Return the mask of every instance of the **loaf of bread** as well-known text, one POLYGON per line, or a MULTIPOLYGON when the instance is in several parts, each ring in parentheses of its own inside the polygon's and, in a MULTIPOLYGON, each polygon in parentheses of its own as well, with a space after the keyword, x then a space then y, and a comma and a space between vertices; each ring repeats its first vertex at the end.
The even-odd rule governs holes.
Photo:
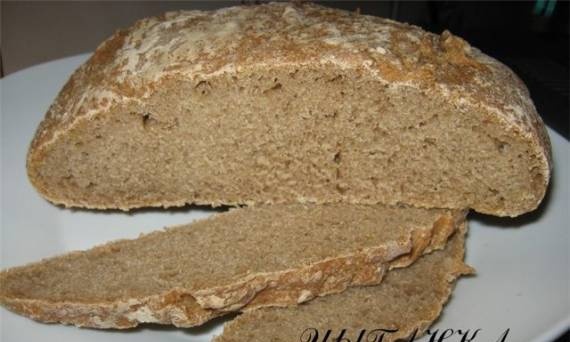
POLYGON ((83 252, 76 252, 0 272, 0 303, 15 312, 43 322, 58 322, 96 328, 130 328, 142 322, 169 324, 184 327, 199 325, 212 318, 233 311, 240 311, 267 306, 284 306, 295 305, 317 297, 340 292, 351 286, 378 284, 388 269, 407 266, 424 253, 443 248, 448 238, 464 220, 465 211, 429 210, 412 208, 338 204, 324 205, 290 204, 237 209, 188 225, 148 234, 134 240, 117 241, 83 252))
POLYGON ((86 63, 75 71, 48 111, 35 136, 28 155, 27 166, 30 180, 43 196, 52 202, 74 207, 127 209, 147 206, 168 207, 190 203, 220 205, 308 202, 315 203, 393 204, 400 203, 422 207, 471 208, 483 213, 514 216, 535 209, 545 194, 551 171, 549 138, 523 83, 510 69, 447 31, 437 35, 394 21, 308 4, 271 3, 262 5, 227 8, 212 12, 181 11, 144 19, 106 40, 86 63))
POLYGON ((445 249, 422 257, 409 267, 389 272, 382 283, 377 286, 350 288, 342 294, 319 298, 295 308, 265 308, 243 314, 225 326, 223 334, 213 341, 218 342, 260 342, 323 341, 327 331, 331 331, 328 341, 373 341, 378 342, 411 341, 410 336, 419 337, 441 313, 443 306, 450 296, 455 281, 460 275, 473 273, 472 269, 463 263, 464 247, 463 228, 449 242, 445 249), (336 339, 341 333, 345 329, 344 339, 336 339), (381 329, 390 330, 383 338, 381 329), (363 330, 364 337, 357 339, 363 330), (320 338, 314 339, 317 332, 320 338))

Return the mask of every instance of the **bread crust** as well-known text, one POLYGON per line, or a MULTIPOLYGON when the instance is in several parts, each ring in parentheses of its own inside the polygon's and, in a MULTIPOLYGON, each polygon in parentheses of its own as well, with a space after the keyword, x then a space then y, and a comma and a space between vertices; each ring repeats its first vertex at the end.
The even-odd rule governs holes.
MULTIPOLYGON (((444 261, 446 265, 443 265, 441 260, 433 265, 434 272, 442 272, 433 292, 426 291, 425 295, 429 295, 434 300, 430 307, 421 307, 423 313, 412 319, 398 316, 398 310, 406 311, 403 307, 408 298, 401 298, 397 296, 387 299, 388 304, 381 300, 372 300, 362 301, 362 296, 352 304, 365 312, 370 311, 378 313, 382 312, 382 305, 386 305, 393 316, 385 317, 386 322, 380 322, 380 328, 398 328, 397 332, 384 336, 383 341, 398 341, 407 340, 415 333, 419 338, 440 315, 444 306, 449 300, 456 281, 461 276, 474 274, 475 270, 464 263, 464 239, 467 229, 467 222, 462 222, 444 250, 436 253, 445 253, 444 261)), ((225 342, 240 341, 252 327, 256 327, 256 333, 248 340, 255 341, 289 341, 283 337, 292 331, 286 330, 279 332, 267 329, 264 325, 275 327, 271 322, 281 322, 300 314, 305 320, 296 320, 299 329, 318 326, 325 329, 339 329, 356 326, 360 329, 378 328, 379 321, 370 322, 354 314, 354 310, 350 311, 352 315, 346 314, 347 309, 340 304, 347 304, 340 297, 337 302, 344 312, 339 315, 331 313, 331 305, 320 309, 302 313, 286 310, 280 315, 281 309, 276 308, 264 309, 244 314, 225 324, 223 333, 215 338, 215 342, 225 342), (337 320, 341 327, 332 326, 328 318, 329 314, 337 320)), ((373 287, 349 290, 341 296, 349 297, 353 295, 352 291, 369 291, 367 298, 373 298, 383 291, 383 287, 407 288, 414 287, 407 283, 412 280, 396 282, 391 279, 386 279, 386 283, 373 287)), ((322 299, 331 303, 337 304, 334 296, 322 299)), ((402 291, 401 295, 407 296, 415 290, 402 291)), ((408 271, 417 274, 411 270, 417 265, 414 264, 409 268, 400 272, 408 271)), ((320 303, 307 303, 307 308, 320 303)), ((423 279, 421 270, 418 275, 418 279, 423 279)), ((295 325, 288 323, 289 330, 295 325)), ((425 286, 429 288, 430 284, 420 284, 425 286)), ((431 257, 426 256, 421 259, 431 257)))
MULTIPOLYGON (((525 85, 509 68, 446 31, 439 35, 426 32, 417 27, 385 19, 308 4, 271 3, 262 5, 231 7, 212 12, 190 11, 170 12, 160 16, 140 20, 127 30, 120 30, 99 46, 91 58, 74 73, 56 98, 39 127, 29 150, 27 161, 29 178, 42 195, 50 201, 68 206, 80 206, 106 210, 104 205, 77 202, 54 195, 46 184, 42 183, 35 172, 51 145, 81 122, 107 115, 115 108, 141 104, 166 82, 175 79, 188 79, 199 82, 223 73, 235 74, 247 70, 264 70, 285 65, 291 65, 315 68, 332 65, 342 69, 356 69, 371 75, 391 87, 414 87, 431 96, 442 97, 460 108, 475 108, 501 125, 508 134, 517 136, 528 142, 529 153, 537 159, 535 208, 544 195, 550 176, 552 165, 550 142, 543 123, 534 106, 525 85)), ((139 206, 180 206, 187 203, 182 200, 174 202, 141 202, 139 206)), ((497 215, 515 215, 519 213, 500 211, 497 215)), ((125 210, 132 208, 132 204, 118 207, 125 210)), ((197 202, 197 204, 217 204, 213 202, 197 202)))
MULTIPOLYGON (((292 306, 308 301, 316 297, 339 293, 352 286, 375 285, 381 282, 386 271, 393 268, 407 267, 422 255, 445 247, 447 240, 464 222, 466 212, 458 211, 452 215, 446 214, 441 216, 430 229, 412 231, 407 238, 375 247, 361 249, 350 254, 329 258, 295 269, 281 271, 252 274, 234 283, 227 285, 195 290, 177 287, 163 293, 140 298, 132 298, 113 301, 90 302, 52 301, 8 295, 2 288, 10 272, 18 272, 19 268, 8 269, 0 273, 0 303, 12 311, 41 322, 70 324, 82 327, 106 329, 123 329, 135 327, 140 323, 172 324, 178 327, 190 327, 200 325, 213 318, 235 311, 246 311, 269 306, 292 306)), ((107 248, 107 244, 97 248, 107 248)))

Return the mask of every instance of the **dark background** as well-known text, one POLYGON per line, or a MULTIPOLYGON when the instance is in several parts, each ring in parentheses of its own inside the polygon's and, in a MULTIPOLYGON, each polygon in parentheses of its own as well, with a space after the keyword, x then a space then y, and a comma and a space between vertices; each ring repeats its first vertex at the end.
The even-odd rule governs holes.
MULTIPOLYGON (((511 67, 526 83, 539 112, 547 124, 568 139, 570 127, 569 94, 569 5, 568 1, 546 0, 523 1, 525 2, 440 1, 314 1, 329 6, 352 10, 360 9, 361 13, 387 17, 417 25, 436 33, 446 29, 464 38, 473 45, 511 67)), ((0 77, 35 64, 93 50, 98 44, 113 33, 117 28, 129 26, 137 19, 177 9, 212 9, 239 4, 240 1, 157 1, 0 1, 1 32, 0 37, 0 77)), ((252 4, 257 1, 245 1, 252 4)))
POLYGON ((465 39, 478 48, 506 64, 517 73, 526 84, 538 110, 546 123, 568 139, 570 126, 569 95, 569 2, 551 1, 501 2, 466 2, 448 1, 438 2, 434 1, 404 2, 395 1, 378 3, 365 1, 319 2, 331 6, 353 10, 358 7, 363 14, 370 14, 390 17, 397 20, 415 24, 435 33, 441 33, 445 28, 465 39), (547 9, 550 4, 551 12, 547 9))
MULTIPOLYGON (((491 2, 477 1, 469 2, 445 1, 314 1, 325 5, 354 11, 359 9, 361 13, 386 17, 420 26, 429 31, 440 33, 444 28, 465 39, 475 46, 511 67, 527 85, 538 110, 546 124, 568 139, 570 127, 569 94, 569 5, 568 1, 541 0, 518 2, 491 2)), ((160 1, 127 1, 58 2, 0 1, 0 77, 38 63, 94 50, 96 46, 118 28, 128 26, 137 19, 176 9, 212 9, 239 4, 241 1, 160 1)), ((568 332, 556 342, 570 341, 570 336, 568 332)))

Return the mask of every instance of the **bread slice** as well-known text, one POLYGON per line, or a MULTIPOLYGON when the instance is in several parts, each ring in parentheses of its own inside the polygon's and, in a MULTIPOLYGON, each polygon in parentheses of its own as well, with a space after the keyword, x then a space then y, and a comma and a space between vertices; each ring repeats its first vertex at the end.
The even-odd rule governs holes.
POLYGON ((180 206, 191 203, 219 205, 306 202, 345 202, 361 204, 403 203, 420 207, 471 208, 483 213, 514 216, 534 209, 544 196, 550 173, 550 146, 548 136, 523 83, 508 68, 446 31, 440 36, 403 23, 308 4, 273 3, 256 6, 232 7, 213 12, 181 11, 141 20, 128 29, 115 32, 72 76, 54 102, 40 126, 28 154, 28 172, 31 182, 44 197, 55 203, 76 207, 127 209, 151 206, 180 206))
POLYGON ((182 327, 194 326, 227 312, 267 306, 295 305, 316 297, 341 292, 350 286, 378 284, 388 268, 407 266, 423 253, 442 248, 455 229, 465 219, 465 212, 445 210, 339 204, 323 205, 291 204, 238 209, 187 225, 148 234, 133 240, 117 241, 82 252, 74 252, 25 266, 6 270, 0 274, 0 302, 13 311, 40 321, 62 323, 95 328, 129 328, 143 322, 170 324, 182 327))
POLYGON ((393 341, 403 339, 407 340, 414 335, 419 337, 440 314, 451 293, 455 280, 461 275, 473 273, 472 269, 463 263, 464 249, 464 229, 460 230, 449 242, 445 249, 423 256, 410 267, 389 272, 382 283, 377 286, 351 288, 341 294, 319 298, 295 308, 266 308, 245 313, 226 325, 223 334, 213 341, 217 342, 267 341, 278 342, 301 341, 393 341), (380 338, 382 333, 381 329, 398 330, 394 332, 386 332, 384 338, 380 338), (323 338, 330 329, 330 340, 323 338), (343 338, 336 339, 341 333, 346 328, 343 338), (357 338, 362 333, 362 339, 357 338), (319 337, 315 338, 317 332, 319 337))

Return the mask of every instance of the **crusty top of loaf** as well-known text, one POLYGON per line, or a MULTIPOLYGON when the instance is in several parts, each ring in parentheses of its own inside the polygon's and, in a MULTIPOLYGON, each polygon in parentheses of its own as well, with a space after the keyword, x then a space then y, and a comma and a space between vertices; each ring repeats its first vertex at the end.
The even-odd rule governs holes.
POLYGON ((507 67, 447 31, 439 35, 426 32, 418 27, 381 18, 310 4, 271 3, 261 5, 232 7, 210 12, 196 11, 179 11, 140 20, 127 30, 120 30, 99 46, 92 57, 73 74, 49 110, 36 135, 32 147, 37 149, 55 140, 59 134, 68 130, 79 119, 84 119, 103 112, 114 104, 144 101, 165 79, 182 76, 198 81, 224 72, 233 73, 244 69, 285 64, 308 66, 332 64, 342 68, 356 68, 377 77, 391 86, 412 86, 437 95, 447 97, 459 107, 466 105, 478 107, 493 113, 512 130, 527 137, 535 146, 544 159, 545 175, 550 173, 550 143, 544 127, 522 81, 507 67))

